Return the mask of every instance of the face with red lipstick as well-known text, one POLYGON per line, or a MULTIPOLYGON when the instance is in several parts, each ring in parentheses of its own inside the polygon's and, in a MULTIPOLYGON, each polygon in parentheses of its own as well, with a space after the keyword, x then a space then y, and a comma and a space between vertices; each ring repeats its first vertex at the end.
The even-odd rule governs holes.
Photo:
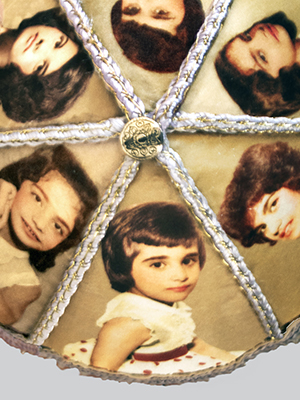
POLYGON ((130 292, 162 302, 171 305, 175 302, 184 300, 191 292, 194 288, 198 280, 200 271, 198 245, 197 239, 192 246, 187 248, 181 245, 173 247, 161 246, 151 246, 141 243, 136 245, 138 254, 133 261, 131 274, 135 282, 135 286, 129 290, 130 292))
POLYGON ((293 65, 296 61, 297 52, 294 44, 285 28, 280 25, 276 25, 265 23, 258 23, 252 27, 252 29, 236 37, 228 46, 226 53, 228 61, 233 65, 244 75, 250 75, 257 71, 262 70, 275 78, 279 76, 279 72, 281 68, 293 65))
POLYGON ((18 66, 22 72, 26 75, 34 74, 35 73, 42 76, 50 74, 58 70, 78 53, 78 45, 73 42, 69 37, 56 28, 47 26, 31 26, 22 31, 13 44, 10 54, 9 63, 12 63, 18 66))
POLYGON ((265 194, 256 205, 252 208, 252 212, 254 212, 254 218, 253 222, 255 227, 260 227, 261 232, 266 238, 277 241, 282 240, 296 239, 300 237, 300 192, 283 187, 278 190, 270 194, 265 194))
POLYGON ((74 227, 77 216, 80 211, 81 205, 79 197, 71 186, 59 172, 54 170, 49 172, 36 183, 29 180, 24 181, 16 195, 11 208, 11 222, 14 232, 18 238, 27 248, 42 251, 47 251, 54 248, 69 236, 74 227))

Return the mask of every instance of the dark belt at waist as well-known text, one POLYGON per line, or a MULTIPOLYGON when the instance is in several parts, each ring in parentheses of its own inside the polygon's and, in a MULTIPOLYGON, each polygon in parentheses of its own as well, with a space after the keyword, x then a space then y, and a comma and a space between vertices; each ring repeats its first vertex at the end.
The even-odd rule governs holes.
POLYGON ((156 353, 135 353, 133 354, 133 358, 138 361, 152 361, 154 362, 165 361, 185 355, 188 351, 188 347, 187 345, 183 345, 183 346, 177 348, 166 352, 156 353))

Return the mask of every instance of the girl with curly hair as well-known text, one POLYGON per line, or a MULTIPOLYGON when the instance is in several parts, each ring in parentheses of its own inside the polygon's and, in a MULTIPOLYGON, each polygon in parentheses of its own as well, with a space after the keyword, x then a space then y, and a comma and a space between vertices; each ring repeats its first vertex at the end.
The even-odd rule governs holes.
POLYGON ((262 243, 269 242, 272 246, 279 241, 296 239, 300 237, 300 151, 292 148, 287 143, 281 142, 270 144, 256 144, 248 148, 243 154, 236 169, 232 180, 226 189, 225 197, 221 206, 218 217, 223 228, 228 235, 240 241, 243 246, 250 247, 256 243, 262 243))
POLYGON ((246 114, 257 116, 269 116, 273 117, 290 115, 300 109, 300 41, 296 38, 297 30, 295 25, 283 12, 279 12, 257 22, 244 32, 236 36, 227 43, 219 53, 215 61, 215 67, 223 85, 233 99, 246 114))

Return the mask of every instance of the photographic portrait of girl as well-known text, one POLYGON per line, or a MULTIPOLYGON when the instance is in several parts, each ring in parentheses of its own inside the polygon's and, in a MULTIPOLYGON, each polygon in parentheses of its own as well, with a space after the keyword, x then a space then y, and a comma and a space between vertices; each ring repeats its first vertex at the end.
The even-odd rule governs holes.
POLYGON ((233 178, 226 189, 225 196, 218 215, 219 220, 226 233, 233 238, 239 240, 243 246, 250 247, 257 243, 269 243, 274 246, 278 241, 298 239, 300 235, 300 151, 293 148, 283 141, 270 144, 255 144, 248 148, 243 154, 235 170, 233 178))
POLYGON ((186 208, 179 203, 165 202, 152 202, 137 205, 119 212, 113 219, 102 242, 102 255, 106 271, 112 287, 120 293, 107 304, 106 311, 97 321, 97 325, 100 329, 98 337, 65 345, 62 355, 67 359, 72 359, 92 366, 117 371, 145 374, 178 373, 194 371, 220 365, 234 360, 236 355, 210 345, 195 335, 195 324, 191 316, 191 308, 183 302, 194 289, 205 262, 205 249, 203 239, 195 222, 186 208))
POLYGON ((39 12, 30 18, 24 19, 19 25, 17 29, 7 29, 1 25, 0 32, 0 100, 5 114, 11 119, 18 122, 39 121, 47 120, 61 115, 72 106, 76 99, 83 93, 94 70, 93 63, 76 34, 74 28, 70 26, 66 17, 62 10, 58 7, 39 12))
POLYGON ((300 109, 300 41, 297 37, 297 29, 295 23, 288 18, 285 13, 280 11, 255 23, 247 30, 237 35, 228 42, 219 53, 215 61, 216 70, 224 87, 232 98, 246 114, 257 116, 267 116, 274 117, 291 115, 300 109))
POLYGON ((35 271, 43 272, 47 269, 54 266, 56 256, 79 243, 84 228, 91 213, 97 205, 98 191, 94 184, 70 151, 62 145, 38 149, 30 155, 4 167, 0 172, 0 268, 1 272, 0 285, 0 324, 11 325, 20 319, 27 306, 41 296, 41 287, 35 271))
POLYGON ((111 13, 111 21, 114 35, 118 43, 122 49, 126 57, 135 64, 147 70, 161 73, 176 72, 179 68, 181 64, 195 40, 198 31, 204 21, 204 12, 200 0, 139 0, 135 1, 125 0, 118 0, 113 7, 111 13))

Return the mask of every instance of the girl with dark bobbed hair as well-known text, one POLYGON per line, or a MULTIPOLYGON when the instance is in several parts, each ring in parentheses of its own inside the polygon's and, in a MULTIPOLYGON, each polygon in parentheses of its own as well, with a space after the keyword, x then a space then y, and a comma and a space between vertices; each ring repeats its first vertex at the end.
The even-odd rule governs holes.
POLYGON ((32 17, 22 21, 16 30, 2 28, 0 36, 0 98, 4 112, 10 118, 19 122, 25 122, 35 120, 39 121, 57 117, 66 112, 85 89, 94 69, 93 64, 83 46, 76 35, 75 30, 70 26, 66 17, 59 7, 37 13, 32 17))
POLYGON ((292 148, 287 143, 281 142, 271 144, 257 144, 250 147, 244 152, 234 173, 233 179, 227 187, 224 199, 219 212, 218 218, 225 232, 233 238, 239 240, 243 246, 250 247, 256 243, 262 243, 269 242, 272 246, 280 240, 288 240, 300 238, 300 151, 292 148))
POLYGON ((70 151, 62 145, 53 147, 41 148, 30 155, 4 167, 0 172, 0 269, 1 273, 0 284, 0 323, 9 325, 17 321, 22 315, 28 305, 39 297, 41 293, 40 283, 32 266, 40 273, 54 266, 56 256, 79 243, 84 228, 90 215, 97 205, 98 191, 94 184, 70 151))
POLYGON ((102 254, 106 272, 113 288, 121 293, 107 304, 106 312, 97 321, 97 325, 100 329, 97 339, 93 338, 66 345, 63 351, 65 357, 97 367, 131 373, 145 374, 149 373, 168 373, 189 372, 219 365, 235 359, 235 355, 210 345, 196 335, 190 308, 183 302, 194 289, 205 261, 205 249, 203 239, 192 216, 184 206, 178 203, 166 202, 151 202, 137 205, 119 212, 113 219, 102 242, 102 254), (179 371, 177 361, 181 361, 179 371))
POLYGON ((197 33, 203 22, 205 17, 201 2, 198 0, 155 0, 150 1, 140 0, 136 2, 132 2, 128 0, 118 0, 112 8, 111 19, 114 36, 128 59, 137 65, 147 70, 163 73, 174 72, 178 71, 182 62, 187 55, 190 48, 194 42, 197 33))
POLYGON ((233 99, 246 114, 257 116, 268 116, 273 117, 290 115, 300 109, 300 41, 296 38, 297 30, 295 24, 281 11, 256 23, 244 32, 236 36, 227 43, 219 53, 215 61, 215 67, 223 85, 233 99))

